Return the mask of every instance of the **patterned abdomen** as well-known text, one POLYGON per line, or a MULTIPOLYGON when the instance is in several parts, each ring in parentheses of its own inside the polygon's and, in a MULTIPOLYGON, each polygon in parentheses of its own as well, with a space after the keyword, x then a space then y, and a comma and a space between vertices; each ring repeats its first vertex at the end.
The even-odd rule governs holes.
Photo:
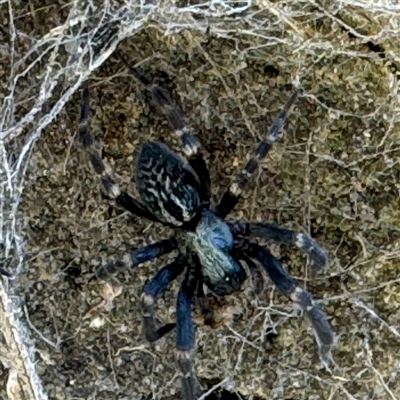
POLYGON ((146 142, 142 147, 137 163, 136 170, 136 182, 139 195, 149 211, 155 215, 162 222, 168 223, 178 226, 185 222, 190 221, 195 215, 200 205, 200 200, 198 192, 198 183, 196 174, 189 165, 183 162, 183 160, 166 146, 158 142, 146 142))

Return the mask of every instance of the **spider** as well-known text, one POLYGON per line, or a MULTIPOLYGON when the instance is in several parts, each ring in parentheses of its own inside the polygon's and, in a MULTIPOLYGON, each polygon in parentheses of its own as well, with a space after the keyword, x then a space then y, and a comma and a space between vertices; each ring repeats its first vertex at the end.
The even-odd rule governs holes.
POLYGON ((89 103, 89 91, 87 83, 83 89, 79 125, 79 137, 94 170, 99 177, 103 192, 117 205, 140 217, 172 227, 175 233, 167 239, 131 251, 128 263, 119 260, 96 272, 101 280, 122 269, 136 266, 174 251, 178 254, 173 261, 159 270, 144 286, 141 301, 144 335, 149 342, 154 342, 176 328, 177 367, 181 377, 183 393, 186 400, 196 400, 202 391, 193 371, 191 356, 195 346, 195 330, 191 314, 192 300, 197 299, 208 322, 211 318, 204 286, 216 296, 226 296, 240 289, 247 276, 246 267, 252 272, 260 266, 264 269, 281 293, 300 306, 308 318, 313 328, 321 356, 329 354, 335 338, 326 317, 316 305, 310 293, 299 287, 283 268, 277 259, 265 248, 251 241, 250 237, 262 237, 283 244, 295 246, 310 256, 313 269, 325 267, 328 259, 326 252, 309 236, 265 222, 224 221, 228 214, 236 206, 246 185, 261 161, 266 157, 273 143, 283 135, 283 130, 289 110, 298 97, 298 93, 294 92, 268 128, 264 139, 258 144, 248 162, 232 181, 219 203, 212 209, 210 199, 210 177, 202 154, 200 142, 190 132, 180 110, 171 99, 168 92, 147 78, 139 69, 131 67, 122 55, 117 54, 132 75, 150 92, 156 108, 166 117, 173 132, 180 140, 185 161, 165 145, 155 141, 147 141, 142 146, 136 164, 136 184, 140 201, 120 189, 114 178, 110 167, 102 158, 97 149, 97 144, 88 129, 89 103), (177 298, 176 307, 176 323, 168 323, 160 327, 157 326, 154 305, 156 297, 165 291, 168 285, 180 275, 184 275, 177 298))

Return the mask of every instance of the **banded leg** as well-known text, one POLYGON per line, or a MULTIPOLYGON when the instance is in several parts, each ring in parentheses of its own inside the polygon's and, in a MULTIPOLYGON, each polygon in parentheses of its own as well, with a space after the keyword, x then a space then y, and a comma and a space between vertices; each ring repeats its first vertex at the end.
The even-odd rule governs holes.
POLYGON ((127 193, 120 190, 119 186, 113 177, 112 169, 102 158, 99 151, 99 145, 95 140, 88 128, 89 108, 89 91, 87 82, 85 82, 83 88, 78 131, 79 139, 88 156, 90 162, 96 174, 99 176, 101 185, 104 192, 109 198, 115 200, 116 204, 124 208, 131 213, 137 216, 146 218, 153 221, 159 222, 157 218, 148 211, 142 204, 127 193))
POLYGON ((132 268, 140 264, 154 259, 171 252, 177 248, 177 243, 174 237, 170 237, 169 239, 165 239, 155 243, 137 249, 133 249, 125 261, 119 260, 104 267, 99 269, 96 273, 97 277, 103 280, 107 280, 108 276, 127 269, 128 268, 132 268))
POLYGON ((278 114, 274 118, 271 125, 268 130, 265 139, 260 142, 256 148, 252 157, 247 163, 242 171, 233 179, 229 188, 223 196, 220 202, 216 208, 216 212, 219 217, 225 218, 229 212, 233 210, 240 198, 242 191, 259 164, 266 156, 271 148, 273 143, 282 136, 284 126, 286 122, 288 112, 298 97, 298 93, 296 90, 292 95, 288 101, 278 114))
POLYGON ((251 257, 257 260, 264 268, 280 292, 293 301, 301 306, 308 318, 314 330, 321 357, 325 360, 331 349, 334 341, 334 335, 325 315, 317 306, 311 294, 298 286, 294 279, 290 277, 280 264, 269 252, 269 251, 258 245, 253 243, 247 243, 245 252, 251 257))
POLYGON ((178 295, 176 308, 177 318, 176 324, 177 330, 176 342, 177 356, 177 362, 181 377, 182 386, 185 400, 196 400, 201 393, 200 387, 194 374, 191 357, 191 353, 195 345, 195 333, 191 313, 191 302, 197 286, 197 280, 193 269, 189 267, 184 280, 182 284, 178 295))
POLYGON ((131 67, 123 56, 118 52, 116 52, 117 56, 124 64, 135 78, 144 85, 147 90, 151 93, 153 102, 161 114, 165 116, 171 129, 181 141, 182 149, 189 163, 198 176, 199 180, 201 201, 208 203, 210 198, 210 179, 209 172, 201 152, 201 144, 190 132, 180 109, 172 100, 168 92, 150 80, 145 76, 136 68, 131 67))
POLYGON ((318 245, 316 241, 307 235, 302 233, 287 229, 281 227, 270 223, 260 222, 237 222, 228 224, 229 225, 234 235, 238 235, 243 237, 247 237, 251 236, 260 237, 277 242, 282 244, 295 246, 309 255, 312 263, 312 272, 315 273, 316 268, 322 268, 326 266, 328 261, 328 257, 326 251, 318 245))
POLYGON ((141 305, 143 320, 145 337, 150 342, 154 342, 161 338, 175 328, 176 324, 174 323, 169 323, 157 328, 154 307, 155 298, 166 290, 167 286, 183 272, 185 267, 187 264, 187 258, 181 255, 180 255, 171 263, 161 269, 145 284, 141 298, 141 305))

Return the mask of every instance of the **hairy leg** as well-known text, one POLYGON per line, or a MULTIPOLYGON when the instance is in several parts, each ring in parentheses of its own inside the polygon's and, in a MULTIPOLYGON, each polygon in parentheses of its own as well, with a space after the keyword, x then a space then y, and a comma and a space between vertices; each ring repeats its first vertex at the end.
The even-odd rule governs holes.
POLYGON ((310 293, 298 286, 294 279, 290 277, 277 260, 272 256, 268 250, 256 244, 247 242, 244 250, 247 255, 257 260, 264 268, 281 293, 293 301, 301 306, 308 318, 314 330, 316 338, 322 359, 325 360, 329 354, 334 342, 334 335, 330 325, 327 320, 323 312, 319 309, 310 293))
POLYGON ((247 163, 242 171, 238 173, 236 177, 232 181, 228 189, 223 196, 216 208, 217 215, 222 218, 225 218, 228 214, 236 205, 239 200, 243 190, 254 172, 257 168, 259 164, 266 156, 271 148, 273 143, 282 135, 284 126, 286 122, 288 112, 297 98, 298 93, 294 92, 283 108, 281 110, 274 118, 271 125, 268 130, 265 139, 260 142, 254 151, 253 155, 247 163))
POLYGON ((164 115, 174 133, 181 141, 182 150, 187 158, 189 163, 198 176, 200 189, 201 200, 208 203, 210 198, 210 178, 208 170, 201 151, 201 144, 190 131, 180 109, 172 100, 168 92, 150 80, 140 72, 137 68, 133 68, 119 52, 115 52, 117 56, 125 65, 133 76, 151 93, 153 102, 160 114, 164 115))
POLYGON ((166 290, 167 286, 183 272, 185 267, 187 264, 187 258, 180 255, 171 263, 161 269, 145 284, 141 298, 141 305, 143 320, 145 337, 150 342, 156 341, 174 329, 176 325, 175 323, 169 323, 157 328, 154 307, 155 298, 166 290))
POLYGON ((196 400, 201 391, 199 385, 193 371, 193 366, 191 358, 191 353, 195 346, 195 332, 191 314, 191 302, 196 290, 197 285, 197 281, 195 272, 192 268, 188 268, 185 278, 182 284, 178 295, 176 308, 177 316, 177 320, 176 324, 177 330, 176 344, 178 368, 181 376, 182 387, 184 392, 184 400, 196 400))
POLYGON ((328 262, 328 257, 326 251, 312 238, 305 234, 284 228, 270 223, 262 222, 235 222, 229 224, 232 232, 236 236, 240 236, 245 238, 251 236, 263 238, 287 245, 295 246, 309 255, 312 263, 312 272, 314 276, 316 269, 325 267, 328 262))
POLYGON ((201 314, 204 320, 205 325, 213 326, 214 322, 213 317, 213 313, 209 298, 204 291, 204 281, 201 272, 201 266, 198 256, 192 253, 192 260, 195 268, 194 268, 196 276, 197 282, 197 288, 196 297, 197 305, 199 306, 201 314))
POLYGON ((161 256, 169 253, 178 248, 176 241, 174 237, 170 237, 169 239, 165 239, 160 241, 137 249, 133 249, 128 257, 124 261, 120 260, 112 263, 107 264, 106 266, 101 268, 96 272, 96 276, 100 279, 107 280, 108 277, 120 271, 126 270, 128 268, 132 268, 138 265, 147 261, 150 261, 161 256))
POLYGON ((87 82, 86 81, 82 93, 82 101, 80 111, 78 133, 80 141, 88 156, 90 162, 95 172, 99 177, 102 189, 107 196, 115 201, 116 204, 124 208, 128 211, 137 216, 144 217, 150 220, 159 222, 157 218, 150 213, 142 204, 127 193, 123 191, 121 191, 119 186, 113 177, 113 173, 111 168, 101 157, 99 149, 99 145, 95 140, 93 136, 89 131, 88 127, 89 123, 89 91, 87 82))

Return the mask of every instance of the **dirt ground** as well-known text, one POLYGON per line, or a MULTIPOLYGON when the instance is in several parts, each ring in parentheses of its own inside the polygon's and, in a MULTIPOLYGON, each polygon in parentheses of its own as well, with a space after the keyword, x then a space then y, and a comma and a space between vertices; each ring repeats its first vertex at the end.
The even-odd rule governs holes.
MULTIPOLYGON (((334 15, 341 23, 325 14, 314 20, 294 20, 304 33, 304 47, 293 47, 293 25, 276 26, 276 39, 267 46, 253 46, 252 37, 239 31, 226 38, 207 32, 184 31, 169 35, 152 27, 142 30, 120 44, 119 49, 132 64, 139 63, 144 72, 170 92, 182 109, 191 128, 203 145, 212 180, 213 205, 220 197, 263 133, 262 115, 269 121, 298 86, 304 92, 290 113, 284 138, 277 142, 255 176, 229 220, 267 221, 310 234, 328 251, 330 259, 327 269, 311 280, 308 259, 296 249, 264 242, 292 276, 318 300, 335 332, 336 342, 332 355, 336 367, 327 368, 320 362, 310 324, 296 307, 281 295, 267 278, 263 295, 255 296, 248 281, 241 291, 227 297, 220 311, 226 313, 227 323, 215 330, 198 322, 194 360, 196 374, 206 389, 218 384, 241 399, 400 399, 399 348, 400 298, 398 266, 400 221, 399 194, 400 152, 398 83, 400 51, 391 40, 365 40, 378 31, 378 23, 359 22, 349 8, 334 15)), ((175 369, 174 332, 152 346, 142 336, 139 300, 143 285, 173 254, 118 274, 113 287, 92 278, 95 271, 110 260, 120 258, 132 249, 169 236, 170 229, 133 216, 112 206, 103 195, 76 136, 80 97, 79 89, 57 117, 42 133, 32 149, 26 169, 25 187, 17 216, 25 254, 24 270, 12 284, 16 286, 23 301, 24 319, 32 332, 37 371, 50 399, 178 399, 181 388, 175 369)), ((179 143, 171 134, 164 118, 157 114, 144 91, 114 55, 89 76, 91 110, 90 128, 103 147, 103 155, 112 166, 121 187, 136 195, 133 174, 136 156, 144 141, 160 140, 179 153, 179 143)), ((157 312, 160 322, 174 321, 179 278, 157 301, 157 312)), ((6 387, 10 369, 0 366, 0 398, 12 398, 6 387)), ((24 30, 33 14, 26 13, 17 20, 17 29, 24 30)), ((46 17, 37 10, 36 19, 46 17)))

